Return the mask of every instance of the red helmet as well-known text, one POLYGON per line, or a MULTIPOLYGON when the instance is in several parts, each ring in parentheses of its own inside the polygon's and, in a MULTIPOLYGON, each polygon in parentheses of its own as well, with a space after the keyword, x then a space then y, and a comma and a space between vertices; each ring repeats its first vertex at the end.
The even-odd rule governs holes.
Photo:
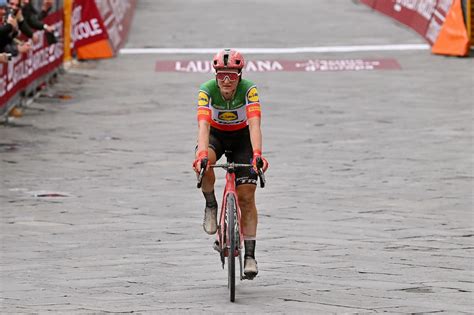
POLYGON ((215 70, 228 69, 236 69, 240 71, 244 68, 245 62, 243 56, 237 51, 229 49, 224 49, 216 54, 213 59, 213 66, 215 70))

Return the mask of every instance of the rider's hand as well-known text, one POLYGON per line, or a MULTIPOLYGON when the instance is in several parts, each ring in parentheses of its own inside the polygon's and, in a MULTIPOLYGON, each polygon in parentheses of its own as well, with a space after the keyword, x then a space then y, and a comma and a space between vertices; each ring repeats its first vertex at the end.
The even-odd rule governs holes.
MULTIPOLYGON (((193 168, 195 171, 195 172, 199 174, 201 170, 201 164, 202 160, 207 159, 208 159, 208 151, 206 150, 202 151, 199 151, 195 160, 193 163, 193 168)), ((209 169, 209 165, 208 164, 206 170, 209 169)))
POLYGON ((253 157, 252 164, 255 171, 259 170, 258 169, 257 160, 259 157, 263 163, 263 166, 261 167, 264 173, 266 171, 269 165, 268 161, 263 157, 261 151, 259 150, 253 150, 253 157))

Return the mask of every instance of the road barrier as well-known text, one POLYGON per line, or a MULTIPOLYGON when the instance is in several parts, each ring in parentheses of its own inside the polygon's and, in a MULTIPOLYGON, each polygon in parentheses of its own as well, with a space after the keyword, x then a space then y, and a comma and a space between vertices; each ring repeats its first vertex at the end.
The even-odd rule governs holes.
POLYGON ((78 59, 90 59, 107 58, 115 56, 118 51, 125 41, 130 27, 131 21, 136 4, 136 0, 97 0, 93 1, 89 0, 74 0, 72 10, 71 33, 71 41, 72 49, 76 51, 78 59))
MULTIPOLYGON (((469 53, 469 45, 470 39, 464 18, 461 0, 433 0, 429 1, 387 0, 360 0, 361 2, 386 15, 391 17, 413 29, 426 39, 432 47, 432 52, 438 54, 460 56, 467 56, 469 53)), ((471 14, 470 10, 465 10, 465 12, 471 14)))
MULTIPOLYGON (((62 41, 48 46, 45 33, 42 29, 39 33, 39 41, 32 45, 32 49, 27 53, 19 55, 6 64, 0 63, 0 117, 5 119, 10 111, 16 106, 21 104, 23 98, 33 95, 40 85, 50 81, 51 77, 56 76, 63 62, 63 56, 64 50, 62 41)), ((43 21, 49 25, 54 25, 57 31, 56 36, 62 39, 63 25, 63 11, 59 10, 47 16, 43 21)))
POLYGON ((56 0, 55 7, 55 12, 47 16, 43 21, 49 25, 54 25, 56 30, 57 43, 48 46, 43 29, 38 31, 41 39, 38 43, 33 44, 33 49, 27 53, 21 54, 5 64, 0 63, 0 120, 8 120, 9 113, 16 107, 22 104, 27 99, 37 95, 37 91, 61 71, 64 62, 69 62, 74 55, 77 59, 88 59, 107 58, 115 56, 126 41, 137 0, 56 0))

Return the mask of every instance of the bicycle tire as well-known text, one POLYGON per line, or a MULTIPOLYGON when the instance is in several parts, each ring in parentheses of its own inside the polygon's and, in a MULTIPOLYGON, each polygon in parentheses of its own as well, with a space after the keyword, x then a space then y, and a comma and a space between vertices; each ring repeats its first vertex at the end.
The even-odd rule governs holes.
POLYGON ((229 194, 227 198, 226 208, 227 212, 227 225, 228 223, 227 231, 229 239, 228 264, 228 285, 230 296, 230 301, 233 302, 235 301, 235 255, 236 245, 235 240, 235 223, 236 203, 235 198, 233 194, 229 194))

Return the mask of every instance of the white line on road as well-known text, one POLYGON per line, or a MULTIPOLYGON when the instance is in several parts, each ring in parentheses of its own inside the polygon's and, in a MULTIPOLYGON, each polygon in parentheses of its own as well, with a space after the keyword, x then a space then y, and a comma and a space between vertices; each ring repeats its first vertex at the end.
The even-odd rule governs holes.
MULTIPOLYGON (((353 52, 376 51, 397 51, 420 50, 426 50, 431 47, 427 44, 402 44, 398 45, 367 45, 345 46, 310 47, 280 48, 234 48, 242 53, 257 54, 282 54, 305 53, 319 53, 342 52, 353 52)), ((221 50, 223 48, 124 48, 120 50, 120 54, 129 54, 133 55, 140 54, 213 54, 217 51, 221 50)))

